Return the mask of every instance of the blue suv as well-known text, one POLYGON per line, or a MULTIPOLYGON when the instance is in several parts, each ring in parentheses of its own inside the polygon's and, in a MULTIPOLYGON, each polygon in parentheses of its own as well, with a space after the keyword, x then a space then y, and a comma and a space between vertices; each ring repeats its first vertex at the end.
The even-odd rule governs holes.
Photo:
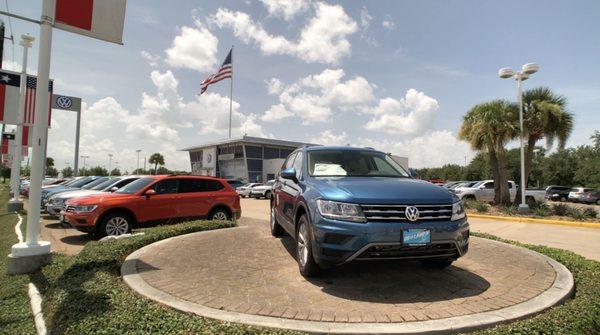
POLYGON ((442 187, 423 181, 410 178, 408 173, 387 154, 368 148, 314 146, 299 148, 288 156, 273 188, 274 195, 271 200, 270 228, 273 236, 281 236, 286 232, 297 241, 297 258, 301 275, 312 276, 318 274, 320 270, 352 261, 392 259, 420 260, 424 265, 439 268, 447 267, 468 251, 469 226, 465 212, 458 197, 442 187))

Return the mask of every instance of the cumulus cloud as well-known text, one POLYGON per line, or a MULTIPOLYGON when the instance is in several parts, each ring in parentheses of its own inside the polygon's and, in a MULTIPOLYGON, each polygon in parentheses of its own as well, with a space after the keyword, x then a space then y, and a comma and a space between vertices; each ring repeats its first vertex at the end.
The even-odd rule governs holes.
POLYGON ((311 143, 327 145, 337 145, 341 146, 349 144, 347 132, 343 131, 339 134, 335 134, 332 130, 326 130, 322 132, 317 136, 310 139, 311 143))
POLYGON ((158 62, 159 62, 161 58, 159 55, 155 55, 145 50, 142 50, 140 53, 142 57, 151 67, 155 67, 158 66, 158 62))
POLYGON ((403 141, 385 140, 379 141, 366 138, 358 138, 358 145, 372 147, 378 150, 409 158, 409 166, 413 168, 432 167, 438 167, 447 164, 464 164, 465 156, 468 162, 474 156, 474 152, 469 147, 468 143, 458 140, 455 134, 447 130, 441 130, 429 133, 403 141))
POLYGON ((292 113, 299 117, 304 125, 320 122, 327 122, 331 116, 333 107, 348 108, 367 103, 374 99, 372 86, 365 78, 358 76, 344 81, 345 72, 341 69, 326 69, 322 72, 302 78, 288 86, 283 85, 280 80, 273 78, 268 82, 267 87, 270 94, 279 94, 279 104, 273 106, 262 115, 261 120, 266 121, 277 121, 292 116, 292 113))
POLYGON ((390 30, 396 29, 395 28, 395 24, 392 20, 388 19, 382 21, 382 25, 385 29, 390 30))
POLYGON ((367 43, 373 46, 377 46, 378 44, 374 37, 371 34, 369 30, 373 18, 369 13, 366 7, 364 6, 363 6, 360 13, 361 36, 361 37, 367 41, 367 43))
POLYGON ((283 18, 284 20, 289 21, 296 15, 307 10, 310 2, 306 0, 260 0, 266 8, 270 15, 283 18))
POLYGON ((410 135, 414 136, 422 134, 430 125, 438 108, 438 101, 414 89, 409 89, 406 93, 404 98, 398 100, 391 98, 380 99, 378 106, 363 109, 363 112, 376 115, 365 126, 366 130, 379 131, 383 131, 390 134, 401 135, 410 135))
POLYGON ((189 27, 185 26, 181 28, 180 33, 173 41, 171 47, 166 50, 166 63, 174 67, 187 68, 203 72, 213 70, 217 62, 216 56, 217 52, 218 40, 207 28, 196 22, 196 27, 189 27))
POLYGON ((211 17, 211 23, 221 28, 229 28, 233 30, 234 35, 247 44, 251 42, 257 44, 263 54, 270 55, 276 54, 283 55, 292 55, 308 63, 322 63, 335 64, 342 58, 350 55, 351 45, 347 37, 357 31, 357 23, 346 14, 341 5, 331 5, 319 2, 314 6, 315 14, 302 29, 298 41, 291 41, 283 36, 270 34, 260 24, 255 22, 247 13, 221 8, 211 17))

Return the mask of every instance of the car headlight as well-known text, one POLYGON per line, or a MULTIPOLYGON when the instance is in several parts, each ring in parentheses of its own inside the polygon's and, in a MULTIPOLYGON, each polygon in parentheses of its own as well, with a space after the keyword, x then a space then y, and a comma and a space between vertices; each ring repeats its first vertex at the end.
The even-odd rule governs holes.
POLYGON ((366 222, 366 219, 359 205, 355 204, 338 202, 326 200, 318 199, 317 202, 317 206, 320 213, 323 217, 338 220, 357 222, 366 222))
POLYGON ((82 205, 80 206, 75 206, 73 207, 73 211, 77 213, 88 213, 93 211, 99 206, 95 205, 82 205))
POLYGON ((453 203, 452 208, 452 213, 451 220, 453 221, 461 219, 465 217, 467 215, 466 214, 461 202, 460 201, 458 202, 453 203))

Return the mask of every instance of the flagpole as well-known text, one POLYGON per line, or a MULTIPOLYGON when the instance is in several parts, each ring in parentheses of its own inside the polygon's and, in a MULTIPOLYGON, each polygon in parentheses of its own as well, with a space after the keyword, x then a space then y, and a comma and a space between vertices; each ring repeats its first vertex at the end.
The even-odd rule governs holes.
POLYGON ((233 48, 234 46, 232 44, 231 55, 231 62, 232 70, 230 82, 230 96, 229 123, 229 137, 231 140, 231 134, 232 126, 231 128, 232 122, 232 105, 233 85, 233 48))

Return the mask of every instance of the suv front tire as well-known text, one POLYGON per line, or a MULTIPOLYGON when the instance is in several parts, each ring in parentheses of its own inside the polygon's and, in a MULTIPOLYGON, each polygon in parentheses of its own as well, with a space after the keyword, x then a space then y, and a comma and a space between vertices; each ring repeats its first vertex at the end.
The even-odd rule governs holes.
POLYGON ((297 243, 297 258, 300 273, 305 277, 312 277, 318 275, 321 269, 315 261, 313 256, 312 245, 312 240, 310 232, 310 228, 306 214, 303 214, 299 219, 296 239, 297 243))

